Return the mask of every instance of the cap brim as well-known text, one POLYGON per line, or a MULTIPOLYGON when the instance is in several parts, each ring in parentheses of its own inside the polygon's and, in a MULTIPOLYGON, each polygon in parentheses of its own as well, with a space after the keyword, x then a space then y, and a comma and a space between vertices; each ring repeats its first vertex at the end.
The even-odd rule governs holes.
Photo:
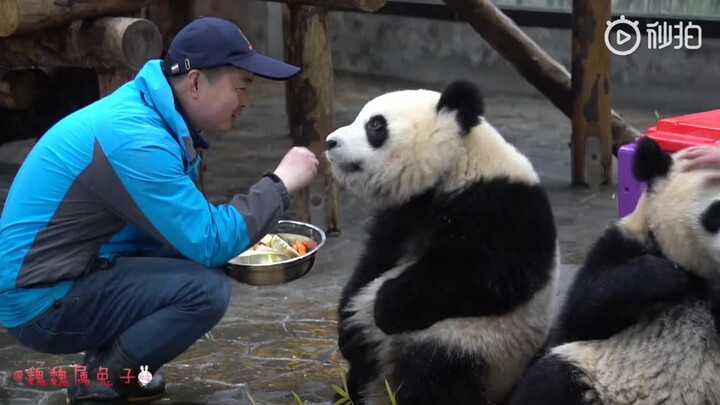
POLYGON ((296 66, 282 62, 258 53, 255 53, 249 56, 231 62, 233 65, 249 71, 259 76, 274 80, 283 80, 288 79, 296 74, 300 71, 300 68, 296 66))

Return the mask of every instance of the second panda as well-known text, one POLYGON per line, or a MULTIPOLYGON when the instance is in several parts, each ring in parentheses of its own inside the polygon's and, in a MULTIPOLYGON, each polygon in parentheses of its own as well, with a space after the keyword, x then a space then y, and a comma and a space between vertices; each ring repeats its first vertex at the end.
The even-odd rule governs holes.
POLYGON ((484 118, 483 98, 478 88, 470 82, 456 81, 440 92, 425 90, 405 90, 387 93, 368 102, 353 122, 328 136, 326 155, 335 179, 343 186, 361 196, 376 208, 364 249, 339 302, 339 348, 349 363, 348 388, 355 404, 388 404, 385 380, 396 390, 398 404, 491 404, 503 400, 526 365, 544 343, 550 327, 559 261, 556 227, 549 200, 530 161, 498 133, 484 118))

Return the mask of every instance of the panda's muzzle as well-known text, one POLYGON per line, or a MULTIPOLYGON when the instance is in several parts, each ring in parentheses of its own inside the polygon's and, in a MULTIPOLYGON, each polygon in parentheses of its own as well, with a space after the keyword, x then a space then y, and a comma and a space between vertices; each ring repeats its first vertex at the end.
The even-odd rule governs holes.
POLYGON ((349 162, 345 163, 339 163, 338 166, 342 171, 346 173, 350 173, 359 172, 363 170, 363 166, 361 162, 349 162))

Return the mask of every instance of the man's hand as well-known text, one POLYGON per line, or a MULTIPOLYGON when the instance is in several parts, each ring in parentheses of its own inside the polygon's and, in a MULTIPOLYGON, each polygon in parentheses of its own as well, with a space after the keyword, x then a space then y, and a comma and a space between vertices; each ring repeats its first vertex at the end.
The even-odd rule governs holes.
POLYGON ((284 157, 274 172, 283 182, 289 193, 293 193, 300 190, 305 187, 310 183, 317 173, 319 162, 316 156, 308 149, 304 147, 293 147, 284 157))
POLYGON ((699 169, 710 169, 713 171, 706 175, 706 180, 712 182, 720 182, 720 145, 716 144, 714 145, 702 145, 689 148, 682 154, 681 158, 687 161, 683 167, 683 171, 689 171, 699 169))

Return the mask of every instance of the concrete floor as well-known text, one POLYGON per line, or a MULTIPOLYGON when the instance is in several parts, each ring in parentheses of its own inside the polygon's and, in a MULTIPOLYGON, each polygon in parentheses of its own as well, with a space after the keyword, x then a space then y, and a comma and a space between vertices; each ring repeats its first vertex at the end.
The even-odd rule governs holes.
MULTIPOLYGON (((341 191, 341 236, 330 238, 318 256, 314 268, 303 278, 281 286, 257 287, 236 283, 230 308, 220 324, 185 353, 163 368, 168 380, 167 396, 156 403, 177 404, 250 404, 249 395, 259 404, 292 404, 293 392, 308 403, 328 403, 334 393, 331 384, 340 384, 340 371, 344 364, 336 346, 336 304, 341 290, 356 260, 363 237, 362 228, 368 217, 367 207, 355 198, 341 191)), ((590 244, 616 216, 617 204, 615 186, 593 189, 570 187, 570 121, 516 75, 511 82, 506 78, 482 77, 477 80, 486 92, 489 120, 535 164, 550 195, 559 229, 564 266, 562 280, 565 286, 590 244)), ((215 203, 226 202, 234 192, 247 189, 263 171, 274 169, 289 146, 284 105, 284 86, 280 83, 258 80, 252 103, 232 133, 212 137, 214 146, 207 154, 207 195, 215 203)), ((0 404, 64 404, 64 391, 49 384, 49 369, 64 365, 72 373, 71 365, 81 359, 80 355, 56 356, 34 353, 17 345, 5 331, 0 330, 0 404), (43 369, 48 386, 38 387, 12 380, 14 373, 31 367, 43 369)), ((692 100, 695 104, 672 100, 673 89, 619 89, 618 93, 628 95, 616 99, 613 106, 641 131, 655 122, 657 106, 662 105, 662 116, 670 116, 706 109, 702 101, 692 100), (642 90, 645 97, 637 97, 642 90)), ((340 75, 335 78, 336 126, 348 124, 367 100, 384 91, 421 85, 392 79, 340 75)), ((4 199, 12 175, 32 144, 32 140, 0 146, 0 202, 4 199)))

